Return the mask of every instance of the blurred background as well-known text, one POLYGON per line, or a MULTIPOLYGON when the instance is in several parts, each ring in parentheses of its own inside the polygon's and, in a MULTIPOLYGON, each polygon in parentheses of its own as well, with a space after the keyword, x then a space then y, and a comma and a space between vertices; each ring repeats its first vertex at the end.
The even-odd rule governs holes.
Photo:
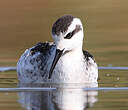
POLYGON ((128 0, 99 0, 95 1, 89 0, 55 0, 53 1, 47 0, 0 0, 0 66, 16 66, 16 62, 17 62, 20 56, 24 51, 25 49, 30 47, 39 42, 52 41, 51 32, 52 24, 61 16, 65 14, 71 14, 74 16, 79 17, 82 21, 84 28, 84 33, 85 35, 84 40, 84 44, 83 48, 93 54, 99 66, 128 66, 127 62, 128 60, 128 0))
MULTIPOLYGON (((0 66, 15 66, 19 58, 24 51, 39 42, 52 41, 51 33, 51 29, 54 22, 61 16, 66 14, 70 14, 77 17, 81 19, 84 27, 84 35, 85 35, 84 39, 83 48, 93 54, 99 66, 128 66, 128 5, 128 0, 0 0, 0 66)), ((98 96, 98 101, 91 110, 128 110, 128 91, 99 91, 98 96)), ((99 70, 99 78, 98 82, 100 87, 128 87, 128 74, 127 70, 99 70)), ((18 102, 19 98, 16 92, 0 92, 0 110, 24 110, 18 102)), ((6 72, 0 72, 0 87, 4 88, 9 87, 17 87, 18 80, 17 79, 16 71, 10 71, 6 72)))

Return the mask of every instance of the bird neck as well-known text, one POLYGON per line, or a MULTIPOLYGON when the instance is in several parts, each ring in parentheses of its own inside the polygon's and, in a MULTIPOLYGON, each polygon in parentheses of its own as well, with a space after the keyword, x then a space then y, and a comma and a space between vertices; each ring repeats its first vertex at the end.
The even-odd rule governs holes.
POLYGON ((76 57, 78 58, 79 57, 83 56, 82 48, 75 48, 75 49, 68 51, 66 51, 63 55, 63 57, 67 57, 69 60, 70 56, 71 58, 76 57))

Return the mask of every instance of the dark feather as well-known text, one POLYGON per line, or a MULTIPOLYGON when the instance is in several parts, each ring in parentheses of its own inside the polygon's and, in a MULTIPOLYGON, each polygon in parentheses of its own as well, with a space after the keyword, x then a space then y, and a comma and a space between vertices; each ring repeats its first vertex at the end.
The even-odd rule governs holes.
POLYGON ((32 50, 30 50, 32 55, 36 53, 37 52, 39 52, 45 54, 48 52, 51 52, 49 51, 53 45, 53 43, 46 42, 44 43, 38 42, 40 43, 38 43, 34 46, 30 49, 32 50))
POLYGON ((63 16, 60 18, 53 24, 52 33, 53 34, 59 35, 60 33, 61 31, 62 33, 67 31, 68 28, 73 20, 73 18, 76 18, 74 16, 70 15, 67 15, 63 16))
POLYGON ((94 57, 87 51, 83 50, 83 53, 86 60, 89 61, 89 57, 93 59, 94 61, 94 57))

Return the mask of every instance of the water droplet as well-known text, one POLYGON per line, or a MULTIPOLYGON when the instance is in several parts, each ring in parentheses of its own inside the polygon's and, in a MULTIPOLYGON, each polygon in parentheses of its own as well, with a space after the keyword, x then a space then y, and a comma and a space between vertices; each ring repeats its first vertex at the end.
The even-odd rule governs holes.
POLYGON ((109 77, 110 75, 111 74, 107 73, 106 76, 109 77))
POLYGON ((118 78, 117 76, 117 80, 120 80, 119 76, 118 78))

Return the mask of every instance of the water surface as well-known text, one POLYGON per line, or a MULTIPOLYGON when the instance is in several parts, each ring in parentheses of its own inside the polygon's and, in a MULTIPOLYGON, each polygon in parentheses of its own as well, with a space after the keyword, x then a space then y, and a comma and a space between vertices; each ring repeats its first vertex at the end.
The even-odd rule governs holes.
POLYGON ((108 87, 102 88, 104 87, 94 88, 87 88, 89 87, 82 88, 79 86, 77 85, 76 87, 78 88, 75 88, 70 85, 70 89, 69 87, 68 89, 66 84, 65 88, 60 88, 53 86, 55 87, 48 88, 41 86, 43 87, 25 87, 6 89, 3 88, 4 92, 1 91, 0 94, 0 109, 9 110, 13 109, 22 110, 70 110, 68 109, 73 110, 97 110, 101 109, 102 110, 122 110, 120 109, 127 110, 128 108, 128 104, 127 106, 128 100, 128 89, 127 87, 123 88, 119 87, 119 84, 118 87, 108 87))
POLYGON ((18 84, 17 78, 16 71, 10 71, 0 72, 0 109, 9 110, 13 109, 22 110, 53 110, 51 109, 58 110, 89 110, 93 110, 93 109, 97 110, 101 109, 102 110, 122 110, 127 110, 128 108, 128 104, 127 106, 128 100, 128 79, 127 68, 124 70, 114 69, 110 70, 106 68, 105 70, 100 68, 99 71, 99 81, 98 79, 99 84, 47 84, 37 84, 33 85, 27 84, 18 84))

